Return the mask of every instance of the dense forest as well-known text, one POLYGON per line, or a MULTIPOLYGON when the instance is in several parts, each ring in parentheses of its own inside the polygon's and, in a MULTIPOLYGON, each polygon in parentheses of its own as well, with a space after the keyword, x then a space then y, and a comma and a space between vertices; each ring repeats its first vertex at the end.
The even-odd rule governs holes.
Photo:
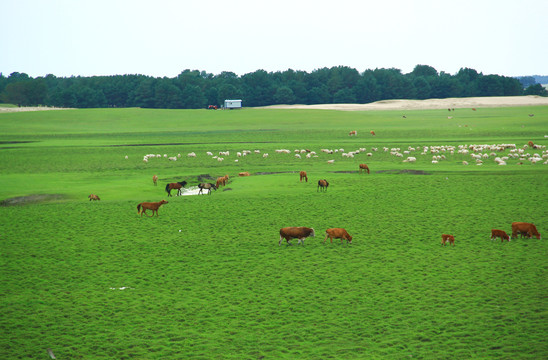
POLYGON ((353 68, 342 66, 318 69, 311 72, 288 70, 281 72, 268 72, 260 70, 240 76, 228 71, 217 75, 197 70, 185 70, 174 78, 158 78, 142 75, 127 75, 80 77, 58 77, 51 75, 33 78, 24 73, 14 72, 7 77, 0 73, 0 102, 9 103, 21 106, 47 106, 81 108, 112 107, 128 107, 186 109, 204 108, 210 105, 221 105, 225 99, 242 99, 244 105, 249 107, 282 104, 363 103, 389 99, 416 99, 485 96, 548 95, 546 89, 539 84, 533 83, 524 84, 515 78, 496 75, 484 75, 471 68, 462 68, 454 75, 438 71, 429 65, 417 65, 412 72, 405 74, 396 68, 367 70, 362 73, 353 68))

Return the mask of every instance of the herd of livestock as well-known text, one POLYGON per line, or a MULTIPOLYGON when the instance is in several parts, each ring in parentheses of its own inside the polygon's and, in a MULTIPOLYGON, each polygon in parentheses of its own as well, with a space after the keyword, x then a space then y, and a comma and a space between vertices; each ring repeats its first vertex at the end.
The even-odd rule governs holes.
MULTIPOLYGON (((445 154, 470 154, 475 161, 477 165, 481 165, 484 159, 493 158, 498 165, 506 165, 506 161, 511 158, 530 161, 532 164, 544 160, 543 164, 548 164, 548 152, 545 146, 539 146, 530 141, 520 148, 513 144, 474 145, 409 147, 403 151, 399 148, 382 148, 383 152, 388 152, 392 155, 402 158, 417 150, 421 151, 420 155, 433 154, 432 161, 433 165, 446 158, 445 154), (537 153, 531 154, 527 152, 528 148, 541 150, 542 155, 537 153), (497 156, 497 152, 505 151, 509 149, 509 153, 504 156, 497 156)), ((297 239, 299 244, 303 244, 306 238, 315 236, 314 228, 302 227, 286 227, 279 230, 280 235, 279 246, 284 238, 289 245, 291 245, 290 239, 297 239)), ((523 222, 513 222, 511 239, 518 236, 541 239, 540 234, 534 224, 523 222)), ((145 202, 138 204, 137 209, 139 215, 158 216, 159 207, 169 202, 165 200, 157 202, 145 202), (152 210, 152 215, 147 215, 146 210, 152 210)), ((343 228, 326 229, 324 243, 329 238, 331 242, 335 239, 341 239, 341 244, 345 239, 348 243, 352 243, 352 236, 343 228)), ((211 195, 211 190, 216 190, 227 183, 229 175, 217 178, 216 183, 198 183, 199 194, 203 194, 204 189, 211 195)), ((322 153, 331 154, 339 153, 344 157, 353 157, 368 150, 362 148, 347 152, 342 149, 321 149, 322 153)), ((186 181, 167 184, 165 190, 170 197, 172 190, 177 190, 177 196, 182 195, 182 189, 187 185, 186 181)), ((505 231, 497 229, 491 229, 491 240, 498 239, 510 241, 510 237, 505 231)), ((318 157, 316 152, 305 149, 295 149, 295 158, 301 159, 301 153, 307 158, 318 157)), ((442 234, 441 245, 455 245, 454 235, 442 234)), ((209 151, 205 153, 218 161, 223 161, 225 157, 230 156, 230 151, 221 151, 218 157, 209 151)), ((320 179, 318 183, 317 191, 326 191, 330 183, 325 179, 320 179)), ((261 154, 260 150, 251 151, 245 150, 235 153, 238 158, 253 154, 261 154)), ((152 158, 162 158, 161 154, 148 154, 142 159, 145 163, 152 158)), ((371 173, 368 165, 359 163, 359 172, 371 173)), ((173 162, 181 158, 181 154, 169 157, 166 153, 162 156, 173 162)), ((300 181, 309 181, 305 171, 300 171, 300 181)), ((372 147, 365 155, 371 157, 379 148, 372 147)), ((402 162, 415 162, 416 158, 408 155, 402 162)), ((290 154, 291 150, 279 149, 274 152, 281 154, 290 154)), ((90 201, 101 199, 96 195, 91 193, 88 197, 90 201)), ((189 158, 197 157, 195 151, 187 154, 189 158)), ((240 172, 238 176, 250 176, 249 172, 240 172)), ((153 175, 153 185, 157 185, 158 177, 153 175)), ((353 136, 357 135, 357 131, 353 131, 348 135, 353 136)), ((269 153, 262 153, 262 158, 267 158, 269 153)), ((327 163, 333 163, 335 159, 329 159, 327 163)), ((463 161, 463 165, 468 165, 468 161, 463 161)))

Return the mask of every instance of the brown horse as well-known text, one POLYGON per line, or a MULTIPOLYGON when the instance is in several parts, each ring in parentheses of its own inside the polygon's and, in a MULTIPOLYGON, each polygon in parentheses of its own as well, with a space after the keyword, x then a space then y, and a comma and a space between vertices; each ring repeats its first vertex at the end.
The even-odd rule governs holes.
POLYGON ((137 205, 138 214, 142 215, 145 214, 146 216, 153 217, 155 211, 157 215, 158 218, 158 210, 161 205, 166 204, 169 202, 165 200, 162 200, 158 202, 143 202, 137 205), (152 215, 149 216, 146 212, 147 209, 152 210, 152 215))
POLYGON ((301 183, 304 178, 306 183, 307 181, 308 183, 308 179, 306 171, 300 171, 300 181, 301 183))
POLYGON ((370 173, 370 169, 369 169, 368 165, 364 164, 359 164, 359 172, 361 173, 362 171, 366 172, 365 171, 369 174, 370 173))
POLYGON ((329 185, 328 181, 324 179, 320 180, 319 179, 318 184, 317 191, 321 190, 326 192, 329 185))
POLYGON ((99 201, 100 200, 99 196, 98 196, 94 194, 91 194, 88 196, 89 200, 90 201, 95 200, 99 201))
POLYGON ((182 188, 188 183, 185 181, 181 181, 183 182, 169 183, 167 184, 165 190, 168 194, 168 197, 171 197, 171 190, 173 189, 177 189, 177 196, 183 195, 182 194, 182 188))
POLYGON ((229 176, 228 174, 222 177, 218 177, 216 181, 216 187, 219 188, 221 186, 226 186, 227 181, 228 183, 229 176))
POLYGON ((153 178, 152 178, 154 186, 158 186, 157 185, 158 176, 157 175, 153 175, 153 178))

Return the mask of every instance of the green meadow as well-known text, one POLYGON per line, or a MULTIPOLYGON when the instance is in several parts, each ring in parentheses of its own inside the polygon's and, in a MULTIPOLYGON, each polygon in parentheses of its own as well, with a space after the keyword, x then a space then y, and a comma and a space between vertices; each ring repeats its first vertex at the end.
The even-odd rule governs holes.
POLYGON ((548 107, 393 111, 357 111, 246 109, 231 111, 119 109, 66 110, 0 114, 0 357, 7 359, 46 359, 48 348, 60 359, 548 359, 548 210, 548 165, 527 160, 536 153, 544 156, 548 142, 548 107), (493 159, 511 155, 511 147, 501 151, 484 150, 483 165, 478 166, 469 153, 430 152, 431 146, 467 147, 473 144, 515 144, 523 159, 510 157, 502 167, 493 159), (211 182, 228 173, 229 184, 208 195, 169 197, 164 190, 166 183, 186 180, 190 188, 202 181, 211 182), (516 238, 509 242, 490 241, 491 228, 510 232, 514 220, 535 223, 543 239, 516 238), (278 244, 280 227, 311 226, 317 234, 300 245, 278 244), (352 244, 324 241, 325 228, 344 227, 353 237, 352 244), (137 215, 138 202, 168 200, 156 218, 137 215), (441 233, 455 235, 455 246, 441 246, 441 233), (327 192, 317 192, 318 179, 329 180, 327 192), (317 153, 313 156, 297 158, 294 151, 304 149, 317 153), (359 174, 359 163, 369 164, 371 174, 359 174), (382 148, 410 151, 400 158, 382 148), (307 170, 309 182, 299 182, 300 170, 307 170), (88 201, 90 193, 100 195, 101 201, 88 201), (352 158, 340 155, 364 148, 352 158), (159 175, 158 187, 153 185, 152 175, 159 175), (542 148, 525 147, 530 140, 542 148), (402 162, 408 156, 416 157, 416 162, 402 162), (160 154, 143 162, 144 155, 160 154), (225 158, 220 162, 206 152, 225 158), (252 176, 237 177, 244 170, 252 176), (433 156, 445 156, 432 164, 433 156), (338 150, 330 155, 321 149, 338 150), (246 149, 252 153, 238 157, 246 149))

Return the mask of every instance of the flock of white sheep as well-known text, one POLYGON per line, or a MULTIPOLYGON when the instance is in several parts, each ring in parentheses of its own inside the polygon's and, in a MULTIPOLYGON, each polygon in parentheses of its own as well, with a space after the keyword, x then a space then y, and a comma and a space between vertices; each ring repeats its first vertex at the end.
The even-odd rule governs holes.
MULTIPOLYGON (((534 145, 530 142, 520 147, 515 144, 478 144, 426 146, 409 146, 405 149, 383 147, 381 151, 395 157, 402 158, 402 162, 411 163, 417 162, 417 156, 432 156, 431 163, 436 164, 447 159, 453 154, 470 155, 470 162, 480 165, 491 159, 499 165, 506 165, 509 159, 519 159, 518 165, 527 160, 533 164, 540 162, 548 165, 548 151, 545 146, 534 145)), ((351 151, 346 151, 342 148, 332 149, 323 148, 320 152, 330 155, 341 155, 341 157, 352 158, 361 154, 372 158, 379 149, 372 146, 369 151, 364 147, 351 151)), ((293 151, 286 149, 275 149, 276 154, 289 154, 294 153, 294 157, 298 159, 307 158, 320 158, 316 152, 306 149, 297 149, 293 151)), ((175 156, 169 156, 165 154, 148 154, 143 156, 143 162, 148 163, 149 159, 164 158, 170 161, 176 161, 183 157, 180 153, 175 156)), ((236 157, 233 162, 239 162, 239 158, 245 157, 251 154, 261 155, 264 159, 270 155, 259 150, 243 150, 235 153, 236 157)), ((217 155, 207 150, 206 155, 219 162, 223 161, 231 156, 231 151, 219 151, 217 155)), ((198 156, 194 151, 185 155, 189 158, 194 158, 198 156)), ((331 164, 335 162, 334 158, 326 160, 331 164)), ((462 165, 469 165, 469 161, 463 160, 462 165)), ((129 158, 126 154, 125 159, 129 158)))

